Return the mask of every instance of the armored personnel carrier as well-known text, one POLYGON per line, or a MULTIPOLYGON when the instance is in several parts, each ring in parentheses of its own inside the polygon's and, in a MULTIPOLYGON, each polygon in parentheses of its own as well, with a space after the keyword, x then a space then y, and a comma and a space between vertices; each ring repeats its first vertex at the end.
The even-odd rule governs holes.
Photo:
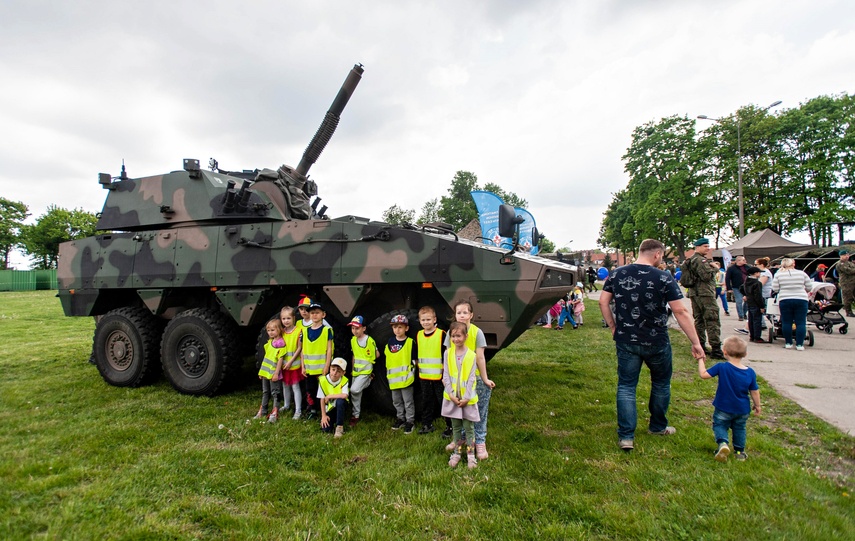
MULTIPOLYGON (((417 309, 425 304, 435 308, 441 323, 453 320, 452 306, 457 300, 468 299, 476 309, 474 322, 483 330, 488 343, 487 358, 513 341, 578 280, 576 268, 534 256, 463 239, 441 224, 426 226, 395 226, 351 215, 330 219, 318 204, 316 184, 306 176, 334 132, 342 112, 363 74, 362 65, 354 65, 297 167, 235 172, 222 171, 212 159, 210 171, 202 168, 196 159, 184 159, 182 170, 141 178, 128 178, 123 169, 119 178, 101 173, 99 181, 108 193, 94 236, 61 244, 58 264, 59 296, 66 316, 95 316, 93 359, 106 383, 118 386, 139 386, 151 381, 162 370, 176 390, 191 395, 213 395, 240 376, 246 353, 254 348, 262 326, 285 304, 295 305, 303 294, 322 303, 330 320, 339 322, 339 336, 350 339, 344 325, 355 313, 363 316, 378 343, 389 333, 389 317, 401 313, 411 317, 410 333, 418 331, 417 309)), ((503 236, 513 236, 515 218, 512 206, 502 208, 503 236)), ((380 359, 373 388, 382 393, 385 372, 380 359)))

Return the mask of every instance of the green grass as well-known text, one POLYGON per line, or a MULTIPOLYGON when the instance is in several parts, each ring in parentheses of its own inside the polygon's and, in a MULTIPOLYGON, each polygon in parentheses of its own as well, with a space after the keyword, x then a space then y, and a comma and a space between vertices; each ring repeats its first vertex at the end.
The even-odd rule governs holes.
POLYGON ((698 379, 684 338, 674 333, 676 357, 669 420, 679 431, 667 438, 646 435, 647 370, 639 387, 639 429, 634 453, 624 454, 615 446, 615 350, 591 302, 583 328, 558 332, 534 328, 490 362, 490 375, 497 383, 490 410, 489 457, 475 470, 449 469, 439 434, 406 436, 389 430, 389 419, 370 414, 341 440, 320 434, 313 423, 283 419, 276 426, 247 421, 257 410, 260 392, 247 366, 247 384, 231 394, 206 399, 179 395, 164 381, 138 389, 108 387, 88 361, 93 325, 91 318, 65 318, 51 292, 0 293, 0 539, 534 539, 845 539, 855 532, 853 484, 855 441, 760 383, 765 414, 749 421, 747 462, 715 463, 710 421, 715 383, 698 379))

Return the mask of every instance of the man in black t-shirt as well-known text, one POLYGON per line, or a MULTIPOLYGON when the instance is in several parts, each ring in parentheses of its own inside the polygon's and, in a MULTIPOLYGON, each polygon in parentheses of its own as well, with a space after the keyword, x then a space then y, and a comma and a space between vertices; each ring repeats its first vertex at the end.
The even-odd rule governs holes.
POLYGON ((649 400, 650 419, 648 433, 656 435, 673 435, 677 429, 668 425, 666 416, 670 401, 670 383, 672 372, 672 355, 667 323, 669 307, 692 344, 692 355, 697 359, 705 359, 705 353, 696 333, 691 315, 682 300, 682 292, 670 273, 656 268, 664 256, 665 246, 659 240, 647 239, 641 243, 636 263, 620 267, 605 282, 599 303, 604 320, 612 332, 616 345, 618 364, 617 409, 619 447, 627 452, 634 448, 634 435, 637 423, 636 389, 642 364, 647 364, 651 375, 651 390, 649 400), (614 316, 609 305, 614 299, 614 316))

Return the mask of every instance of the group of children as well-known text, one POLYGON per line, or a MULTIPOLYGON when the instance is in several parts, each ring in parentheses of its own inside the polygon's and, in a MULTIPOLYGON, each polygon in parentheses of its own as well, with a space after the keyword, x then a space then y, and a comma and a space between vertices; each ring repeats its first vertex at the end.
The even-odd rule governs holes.
MULTIPOLYGON (((421 328, 415 339, 408 336, 409 320, 404 314, 394 315, 389 322, 393 335, 385 346, 386 376, 397 416, 391 428, 411 435, 415 424, 414 386, 417 373, 422 395, 422 426, 418 434, 435 432, 434 422, 442 416, 445 423, 444 437, 451 437, 452 441, 445 449, 450 452, 449 465, 453 468, 466 456, 469 469, 476 467, 477 461, 488 458, 486 443, 488 408, 494 382, 488 378, 484 352, 486 340, 482 331, 472 323, 473 309, 469 301, 460 301, 454 306, 455 316, 447 334, 438 328, 435 309, 425 306, 418 311, 421 328)), ((290 409, 293 396, 295 420, 303 416, 301 385, 305 386, 308 418, 320 418, 320 428, 338 438, 343 436, 347 404, 351 404, 350 428, 359 424, 363 394, 374 378, 373 368, 380 351, 374 339, 368 335, 363 316, 354 316, 348 325, 351 329, 351 378, 345 377, 348 363, 343 357, 334 357, 333 334, 321 305, 305 297, 298 306, 299 320, 294 307, 282 307, 279 319, 271 319, 266 326, 268 340, 264 347, 264 356, 258 375, 262 385, 262 403, 255 417, 276 423, 281 412, 290 409), (273 407, 268 414, 271 396, 273 407)))
POLYGON ((556 330, 563 330, 564 324, 569 321, 573 329, 577 329, 581 325, 583 325, 583 313, 585 309, 584 300, 584 287, 582 282, 577 282, 575 288, 563 298, 554 304, 547 313, 547 321, 543 328, 552 328, 556 330), (552 322, 556 318, 558 321, 557 325, 553 327, 552 322))

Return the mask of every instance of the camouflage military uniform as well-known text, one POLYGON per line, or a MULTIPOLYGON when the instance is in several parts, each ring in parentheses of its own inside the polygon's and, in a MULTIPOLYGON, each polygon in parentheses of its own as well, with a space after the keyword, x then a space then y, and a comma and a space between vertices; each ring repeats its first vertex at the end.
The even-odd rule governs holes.
POLYGON ((696 332, 702 345, 708 339, 713 355, 718 358, 716 354, 721 352, 721 335, 719 311, 715 293, 715 280, 718 270, 709 263, 711 262, 699 254, 695 254, 682 264, 682 272, 690 272, 695 278, 695 285, 687 290, 687 294, 691 302, 696 332))
POLYGON ((843 305, 847 316, 853 316, 852 309, 852 305, 855 300, 855 264, 850 257, 847 261, 842 260, 837 263, 836 267, 839 279, 839 285, 841 292, 843 305))

